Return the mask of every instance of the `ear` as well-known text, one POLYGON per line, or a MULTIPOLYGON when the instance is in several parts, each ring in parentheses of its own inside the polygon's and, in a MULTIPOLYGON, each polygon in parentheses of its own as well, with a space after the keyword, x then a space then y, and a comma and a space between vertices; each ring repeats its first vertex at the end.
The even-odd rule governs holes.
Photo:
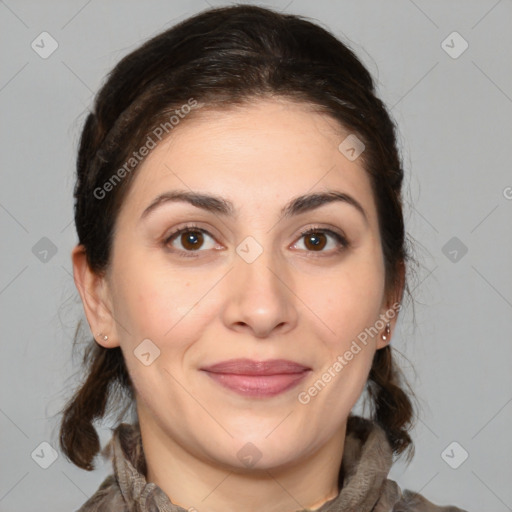
POLYGON ((398 318, 399 312, 401 308, 401 304, 405 283, 405 264, 400 262, 397 269, 397 277, 394 289, 385 295, 381 310, 380 319, 382 319, 384 326, 380 331, 377 341, 376 349, 384 348, 389 344, 394 332, 398 318), (390 330, 389 334, 386 333, 386 326, 389 322, 390 330), (385 340, 381 339, 383 334, 388 338, 385 340))
POLYGON ((75 284, 80 294, 89 325, 94 337, 98 343, 106 348, 113 348, 119 346, 116 323, 112 314, 112 302, 108 285, 106 278, 95 273, 89 267, 86 256, 85 247, 82 245, 77 245, 72 251, 71 255, 73 267, 73 275, 75 284), (104 340, 105 335, 109 338, 104 340))

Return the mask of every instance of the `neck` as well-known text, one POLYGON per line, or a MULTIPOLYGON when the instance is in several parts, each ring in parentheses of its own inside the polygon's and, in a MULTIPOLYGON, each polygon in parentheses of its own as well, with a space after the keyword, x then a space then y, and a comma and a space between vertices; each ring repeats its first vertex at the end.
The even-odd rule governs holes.
POLYGON ((192 453, 161 429, 152 417, 139 417, 147 470, 147 481, 156 483, 165 493, 173 503, 187 510, 205 512, 237 512, 241 510, 245 512, 292 512, 305 509, 315 510, 339 494, 338 480, 346 431, 346 423, 323 445, 313 453, 301 460, 296 459, 280 466, 263 469, 253 469, 225 466, 192 453))

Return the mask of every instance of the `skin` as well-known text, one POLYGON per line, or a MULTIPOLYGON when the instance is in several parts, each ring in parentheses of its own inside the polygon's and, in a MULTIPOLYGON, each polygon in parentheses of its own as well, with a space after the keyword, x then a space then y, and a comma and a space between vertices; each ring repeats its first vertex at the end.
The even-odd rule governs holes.
MULTIPOLYGON (((92 332, 108 334, 108 341, 96 336, 100 344, 109 348, 120 346, 135 388, 137 407, 148 468, 148 481, 157 483, 176 505, 201 511, 291 511, 318 507, 338 494, 338 476, 349 413, 364 389, 375 351, 389 343, 377 335, 307 404, 299 403, 298 392, 308 390, 366 328, 372 326, 392 305, 397 295, 384 288, 384 265, 376 207, 369 179, 360 158, 350 162, 337 148, 347 134, 334 119, 287 100, 258 100, 238 110, 206 112, 184 122, 150 153, 139 169, 117 219, 111 263, 105 277, 90 272, 81 245, 72 252, 75 279, 92 332), (229 359, 245 357, 257 360, 280 358, 293 360, 313 369, 296 388, 271 398, 239 396, 214 381, 198 368, 229 359), (141 220, 142 211, 160 194, 174 189, 219 195, 233 203, 238 216, 231 217, 205 211, 184 202, 167 202, 141 220), (366 218, 352 205, 335 201, 283 220, 278 213, 289 201, 301 194, 338 190, 355 198, 365 210, 366 218), (190 222, 209 232, 194 252, 180 234, 165 247, 166 235, 190 222), (344 234, 350 243, 346 248, 326 233, 318 249, 301 232, 309 228, 329 228, 344 234), (258 258, 249 264, 235 250, 246 237, 253 237, 264 250, 258 258), (161 354, 147 367, 133 353, 143 339, 151 339, 161 354), (254 467, 247 467, 236 455, 250 441, 262 456, 254 467), (197 257, 179 256, 187 250, 197 257)), ((390 320, 392 331, 397 318, 390 320)))

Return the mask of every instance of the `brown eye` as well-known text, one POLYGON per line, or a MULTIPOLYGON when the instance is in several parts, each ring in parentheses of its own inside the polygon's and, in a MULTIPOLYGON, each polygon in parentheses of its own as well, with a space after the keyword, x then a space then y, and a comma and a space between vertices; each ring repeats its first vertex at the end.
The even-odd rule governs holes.
MULTIPOLYGON (((313 228, 303 232, 302 231, 300 240, 303 240, 303 242, 306 252, 312 253, 314 252, 327 255, 339 252, 349 247, 349 244, 346 238, 342 235, 330 229, 317 228, 313 228)), ((295 245, 299 245, 298 241, 295 245)))
POLYGON ((313 232, 305 236, 305 246, 309 249, 314 251, 323 249, 327 243, 325 234, 320 232, 313 232))
POLYGON ((163 245, 173 251, 182 255, 190 255, 195 252, 199 253, 215 247, 215 240, 208 232, 198 227, 191 226, 182 228, 173 232, 163 241, 163 245), (210 239, 210 243, 208 245, 208 238, 210 239))
POLYGON ((204 241, 204 237, 202 233, 198 231, 188 231, 180 234, 180 241, 185 250, 197 250, 202 245, 204 241))

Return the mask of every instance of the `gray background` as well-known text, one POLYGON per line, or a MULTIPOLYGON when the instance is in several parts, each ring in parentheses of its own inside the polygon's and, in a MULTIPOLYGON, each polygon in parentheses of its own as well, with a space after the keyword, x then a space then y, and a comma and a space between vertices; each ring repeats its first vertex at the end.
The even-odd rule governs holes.
MULTIPOLYGON (((381 1, 278 0, 264 5, 312 17, 351 45, 379 82, 379 92, 398 124, 406 173, 406 221, 420 265, 414 282, 416 325, 410 307, 405 310, 391 344, 408 358, 401 361, 422 406, 420 421, 413 432, 417 455, 411 464, 397 463, 390 474, 402 487, 419 491, 437 504, 455 504, 470 511, 512 511, 512 443, 510 433, 512 414, 512 265, 512 175, 510 165, 512 134, 512 75, 511 71, 512 7, 510 0, 436 1, 405 0, 381 1), (455 59, 444 50, 459 52, 463 41, 447 37, 455 30, 469 43, 468 49, 455 59), (449 466, 460 464, 464 450, 470 455, 456 470, 449 466), (458 445, 444 452, 454 440, 458 445)), ((116 62, 150 36, 199 11, 224 4, 210 1, 28 1, 0 0, 1 66, 0 84, 2 185, 0 195, 0 220, 3 236, 0 302, 2 319, 0 427, 1 431, 0 511, 19 512, 41 510, 68 511, 77 509, 97 488, 111 466, 104 464, 90 474, 69 464, 61 454, 46 470, 38 465, 50 462, 49 448, 38 447, 44 441, 57 449, 58 413, 74 383, 79 361, 71 358, 72 336, 83 310, 72 280, 70 252, 77 240, 72 219, 72 196, 76 147, 85 113, 104 78, 116 62), (58 42, 58 49, 45 60, 30 45, 45 30, 58 42)), ((103 440, 108 438, 107 423, 103 428, 103 440)))

